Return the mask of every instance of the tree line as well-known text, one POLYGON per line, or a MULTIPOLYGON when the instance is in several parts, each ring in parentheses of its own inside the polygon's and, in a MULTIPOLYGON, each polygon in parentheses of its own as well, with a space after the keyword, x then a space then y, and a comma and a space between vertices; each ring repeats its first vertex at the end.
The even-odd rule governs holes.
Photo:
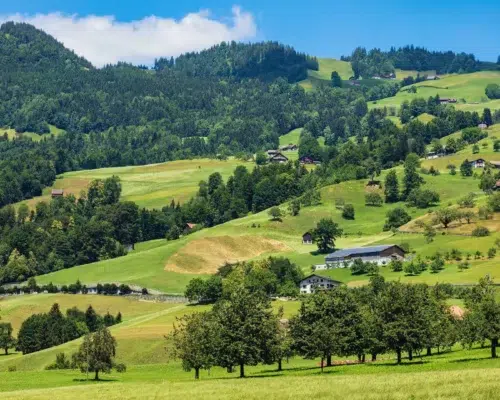
POLYGON ((65 343, 85 335, 91 332, 95 332, 106 327, 121 323, 122 319, 121 312, 114 316, 108 312, 103 316, 96 313, 92 306, 89 306, 85 312, 75 307, 68 309, 65 316, 61 311, 59 306, 56 302, 47 313, 35 314, 29 317, 23 322, 17 335, 16 348, 24 354, 28 354, 65 343))
POLYGON ((333 365, 333 357, 357 357, 359 362, 364 362, 367 354, 371 355, 371 361, 376 361, 378 355, 390 353, 396 355, 396 362, 401 363, 405 352, 409 361, 417 356, 450 350, 457 342, 468 348, 490 342, 491 356, 495 358, 500 334, 500 305, 496 299, 493 284, 488 278, 481 279, 477 286, 459 289, 467 309, 463 315, 454 315, 445 300, 456 293, 452 286, 439 284, 432 287, 422 284, 415 285, 398 282, 386 282, 379 274, 370 278, 370 284, 362 288, 352 289, 342 286, 326 291, 318 291, 302 299, 298 313, 289 320, 284 320, 282 310, 275 313, 263 288, 250 289, 236 279, 224 285, 222 295, 211 311, 187 315, 177 320, 172 333, 167 336, 169 353, 173 357, 181 359, 183 368, 187 371, 195 370, 195 379, 199 379, 200 370, 219 366, 232 372, 234 367, 239 367, 240 377, 245 377, 245 366, 277 363, 280 371, 283 361, 293 356, 299 356, 309 359, 321 359, 321 368, 333 365))

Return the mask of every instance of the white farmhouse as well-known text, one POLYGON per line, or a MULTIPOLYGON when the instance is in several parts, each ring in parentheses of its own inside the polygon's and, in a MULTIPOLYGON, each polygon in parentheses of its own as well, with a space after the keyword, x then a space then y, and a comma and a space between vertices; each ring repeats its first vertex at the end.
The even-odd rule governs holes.
POLYGON ((340 285, 341 282, 334 280, 330 278, 314 274, 313 274, 304 278, 300 283, 300 294, 310 294, 318 290, 328 290, 340 285))
POLYGON ((396 245, 391 244, 389 245, 384 245, 364 247, 343 249, 330 254, 325 257, 325 263, 328 268, 339 268, 350 267, 351 263, 356 259, 360 259, 364 262, 373 262, 379 265, 385 265, 389 263, 393 260, 404 260, 405 255, 406 253, 404 249, 396 245))

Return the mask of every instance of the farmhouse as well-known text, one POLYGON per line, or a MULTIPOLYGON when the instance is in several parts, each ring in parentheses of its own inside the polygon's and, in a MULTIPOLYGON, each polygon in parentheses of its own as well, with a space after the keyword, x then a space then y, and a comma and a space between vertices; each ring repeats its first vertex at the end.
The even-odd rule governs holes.
POLYGON ((63 197, 64 195, 64 189, 52 189, 51 193, 51 197, 54 198, 59 197, 63 197))
POLYGON ((313 243, 313 241, 312 234, 309 232, 307 232, 303 234, 302 238, 302 242, 303 244, 307 244, 309 245, 313 243))
POLYGON ((479 159, 473 160, 470 161, 471 166, 474 168, 484 168, 486 164, 486 161, 484 159, 480 158, 479 159))
POLYGON ((457 99, 453 98, 440 98, 439 100, 441 104, 457 103, 457 99))
POLYGON ((406 254, 405 250, 397 245, 389 244, 391 245, 382 245, 366 247, 350 248, 337 251, 326 256, 325 261, 328 268, 338 268, 349 267, 352 262, 356 259, 360 259, 364 262, 374 262, 380 265, 385 265, 394 260, 403 260, 406 254))
POLYGON ((298 149, 298 146, 294 144, 290 144, 282 146, 280 148, 281 151, 294 151, 298 149))
POLYGON ((288 162, 288 158, 279 152, 275 154, 271 156, 270 155, 269 162, 274 163, 284 163, 288 162))
POLYGON ((334 280, 330 278, 314 274, 313 274, 304 278, 300 283, 300 294, 310 294, 318 290, 326 290, 331 289, 341 284, 341 282, 334 280))

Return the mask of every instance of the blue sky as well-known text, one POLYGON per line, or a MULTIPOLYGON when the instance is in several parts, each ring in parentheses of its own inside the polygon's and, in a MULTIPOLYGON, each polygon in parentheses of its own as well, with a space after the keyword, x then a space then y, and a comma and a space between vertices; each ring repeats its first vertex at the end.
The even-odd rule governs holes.
MULTIPOLYGON (((151 48, 137 56, 131 57, 129 61, 146 60, 160 50, 171 53, 204 47, 221 38, 247 41, 260 40, 276 40, 292 45, 298 49, 317 56, 334 57, 350 53, 355 46, 387 48, 411 43, 433 49, 473 52, 481 60, 496 60, 500 52, 500 0, 478 0, 474 1, 454 0, 422 0, 418 2, 401 0, 372 1, 368 0, 349 1, 319 0, 306 2, 294 0, 247 0, 235 1, 221 0, 213 1, 187 0, 179 1, 157 0, 17 0, 0 2, 0 17, 4 20, 15 14, 22 14, 29 23, 34 14, 60 13, 65 16, 76 14, 82 19, 91 15, 116 17, 112 23, 138 21, 152 15, 159 18, 181 20, 190 13, 197 13, 201 10, 210 10, 210 15, 200 14, 205 24, 202 28, 195 28, 206 40, 191 38, 192 23, 178 34, 175 27, 167 33, 165 26, 156 27, 159 36, 150 36, 164 42, 176 42, 163 48, 151 48), (248 19, 242 22, 230 11, 236 4, 248 19), (234 25, 238 25, 237 29, 230 29, 234 25)), ((52 26, 58 23, 36 20, 40 26, 85 55, 93 45, 95 52, 103 52, 104 44, 99 44, 97 38, 92 42, 81 44, 86 35, 75 37, 70 34, 71 26, 66 24, 58 30, 52 26)), ((121 57, 126 48, 122 45, 109 40, 108 46, 119 47, 116 57, 121 57)), ((143 42, 131 40, 127 35, 129 43, 141 47, 143 42)), ((81 29, 93 29, 88 26, 79 25, 81 29)), ((96 63, 102 61, 92 53, 96 63)), ((133 31, 142 29, 134 26, 133 31)), ((145 29, 153 29, 149 25, 145 29)))

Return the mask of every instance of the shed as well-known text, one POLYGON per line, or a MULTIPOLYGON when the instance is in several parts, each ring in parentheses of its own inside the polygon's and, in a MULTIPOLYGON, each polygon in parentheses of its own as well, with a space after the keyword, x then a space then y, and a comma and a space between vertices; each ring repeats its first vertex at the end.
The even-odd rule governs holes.
POLYGON ((51 193, 51 197, 53 198, 58 197, 63 197, 64 195, 64 189, 52 189, 51 193))
POLYGON ((307 244, 309 245, 313 243, 313 238, 311 233, 309 232, 307 232, 302 235, 302 242, 303 244, 307 244))

